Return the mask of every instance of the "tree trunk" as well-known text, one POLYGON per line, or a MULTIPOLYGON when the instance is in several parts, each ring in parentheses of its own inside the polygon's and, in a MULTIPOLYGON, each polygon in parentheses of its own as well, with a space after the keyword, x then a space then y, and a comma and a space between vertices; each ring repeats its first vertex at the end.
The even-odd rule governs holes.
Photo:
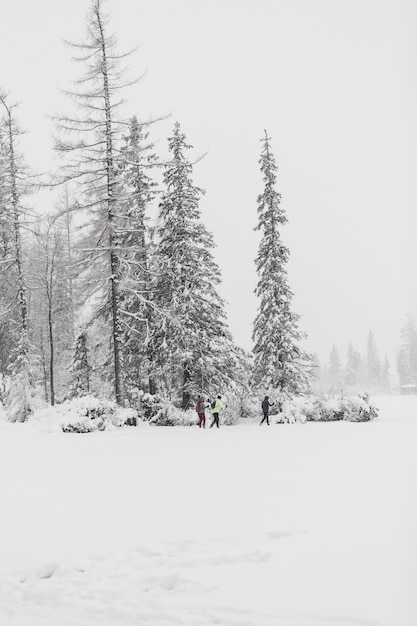
POLYGON ((50 353, 49 366, 50 395, 51 397, 51 405, 54 406, 55 402, 54 379, 54 341, 53 334, 52 311, 52 303, 51 298, 48 298, 48 320, 49 342, 50 353))
POLYGON ((189 409, 191 397, 188 387, 191 379, 191 375, 189 369, 189 364, 185 363, 183 367, 183 381, 182 404, 182 409, 185 410, 189 409))
POLYGON ((100 13, 100 3, 97 1, 97 20, 100 32, 102 57, 103 94, 105 107, 106 129, 106 166, 107 188, 107 215, 109 230, 110 263, 111 273, 110 279, 111 287, 112 332, 113 344, 115 397, 117 404, 123 404, 124 396, 123 389, 122 366, 122 357, 120 331, 120 317, 118 292, 119 270, 119 265, 114 246, 114 206, 115 202, 114 193, 114 164, 112 138, 112 124, 111 107, 106 50, 106 41, 100 13))
POLYGON ((45 398, 45 402, 47 403, 49 402, 48 385, 48 380, 45 354, 43 340, 43 333, 41 329, 40 340, 40 344, 41 358, 43 377, 43 382, 45 398))

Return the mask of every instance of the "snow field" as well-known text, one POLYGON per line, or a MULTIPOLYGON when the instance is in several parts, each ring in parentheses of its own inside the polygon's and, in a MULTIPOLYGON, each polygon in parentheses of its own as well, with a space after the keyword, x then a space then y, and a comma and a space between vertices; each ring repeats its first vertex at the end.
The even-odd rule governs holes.
POLYGON ((49 425, 0 424, 0 623, 6 626, 184 625, 271 626, 416 626, 417 608, 414 591, 417 578, 415 529, 417 524, 415 443, 417 432, 417 397, 384 397, 375 400, 382 412, 376 421, 356 424, 347 422, 270 425, 245 424, 217 429, 140 427, 88 434, 62 434, 49 425))

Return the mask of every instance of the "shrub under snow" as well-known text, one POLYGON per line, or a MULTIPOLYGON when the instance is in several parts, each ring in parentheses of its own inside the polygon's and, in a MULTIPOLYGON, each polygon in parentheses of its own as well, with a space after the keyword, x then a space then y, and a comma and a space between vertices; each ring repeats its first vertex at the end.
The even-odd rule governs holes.
POLYGON ((342 421, 362 422, 371 420, 377 417, 378 413, 378 409, 371 403, 367 394, 354 396, 321 398, 312 396, 305 397, 301 397, 295 400, 287 400, 282 403, 282 411, 275 416, 277 423, 289 423, 311 421, 342 421))
POLYGON ((137 417, 137 412, 133 409, 120 407, 113 402, 96 398, 92 396, 83 396, 66 402, 56 407, 57 411, 63 416, 60 421, 61 427, 64 432, 72 432, 83 433, 92 432, 96 430, 108 430, 113 428, 120 427, 128 423, 136 423, 137 417))
POLYGON ((192 409, 189 409, 185 411, 177 407, 166 401, 160 401, 160 405, 157 412, 149 421, 150 424, 161 426, 175 426, 179 425, 186 426, 196 425, 198 422, 198 417, 196 411, 192 409))

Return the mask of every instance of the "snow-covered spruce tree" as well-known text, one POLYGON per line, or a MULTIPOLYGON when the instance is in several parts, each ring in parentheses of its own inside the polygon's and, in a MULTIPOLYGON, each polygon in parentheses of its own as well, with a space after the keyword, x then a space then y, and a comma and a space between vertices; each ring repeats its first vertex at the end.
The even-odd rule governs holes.
POLYGON ((342 385, 342 370, 341 361, 337 347, 333 345, 329 356, 328 375, 328 379, 329 391, 332 393, 337 393, 340 389, 342 385))
POLYGON ((152 274, 150 266, 150 243, 146 235, 149 208, 156 195, 156 184, 149 175, 149 171, 155 164, 156 158, 152 151, 153 147, 149 142, 149 135, 144 125, 140 124, 135 116, 130 121, 129 132, 124 139, 119 167, 124 193, 120 218, 119 237, 121 272, 123 278, 120 288, 120 302, 126 393, 139 387, 155 394, 155 388, 152 372, 152 347, 153 325, 155 317, 153 309, 152 274))
POLYGON ((75 396, 77 397, 90 394, 90 374, 91 368, 89 363, 87 343, 87 334, 84 330, 78 336, 75 343, 72 366, 72 378, 70 386, 70 396, 75 396))
POLYGON ((385 392, 389 392, 390 390, 390 364, 387 355, 385 355, 385 356, 381 371, 381 390, 385 392))
POLYGON ((407 319, 401 330, 401 348, 397 357, 397 369, 400 381, 400 385, 413 384, 417 384, 417 337, 416 320, 407 315, 407 319))
POLYGON ((319 391, 322 385, 323 372, 321 364, 318 355, 314 353, 311 356, 311 384, 314 390, 319 391))
POLYGON ((34 386, 33 372, 36 362, 33 347, 29 340, 29 326, 27 284, 24 266, 24 254, 22 236, 22 223, 26 216, 22 201, 23 196, 28 193, 28 177, 17 145, 20 132, 14 114, 14 106, 10 106, 6 95, 0 92, 0 106, 3 113, 1 131, 3 147, 2 170, 2 190, 3 216, 10 224, 5 230, 7 242, 10 247, 7 251, 3 250, 6 256, 2 269, 9 284, 14 286, 14 306, 17 310, 16 325, 13 330, 14 346, 10 353, 7 368, 11 377, 5 397, 5 402, 11 421, 26 421, 33 410, 32 401, 34 386))
POLYGON ((344 375, 344 383, 353 390, 357 390, 362 384, 363 373, 362 362, 361 356, 359 352, 354 349, 351 341, 348 346, 347 357, 346 365, 344 375))
POLYGON ((256 260, 256 267, 259 279, 255 292, 260 301, 253 328, 254 354, 254 368, 253 379, 255 386, 261 390, 275 390, 281 394, 290 396, 306 392, 309 388, 311 375, 310 358, 299 346, 303 336, 298 327, 300 316, 292 312, 291 307, 293 295, 289 287, 286 267, 290 251, 283 245, 281 237, 281 227, 287 223, 286 215, 281 206, 281 195, 275 190, 277 166, 271 150, 270 139, 265 130, 260 161, 260 166, 264 182, 264 191, 258 198, 258 224, 256 228, 262 235, 256 260))
POLYGON ((367 350, 367 379, 369 391, 379 391, 381 387, 381 363, 373 332, 371 330, 368 335, 367 350))
POLYGON ((188 145, 178 123, 176 122, 172 136, 168 141, 172 157, 166 165, 164 175, 164 191, 160 204, 159 222, 156 229, 158 248, 157 262, 158 274, 155 297, 159 312, 159 331, 154 339, 155 353, 159 386, 184 408, 188 407, 190 400, 200 393, 211 395, 219 393, 229 385, 235 374, 238 357, 227 326, 224 304, 217 291, 220 280, 220 271, 213 257, 214 242, 212 236, 201 221, 199 199, 204 192, 193 184, 192 178, 193 166, 185 154, 192 146, 188 145))
POLYGON ((121 90, 129 84, 124 80, 121 59, 127 55, 117 53, 115 37, 107 33, 108 21, 102 11, 103 0, 93 0, 88 18, 86 39, 84 43, 70 44, 80 55, 75 59, 84 66, 84 75, 68 93, 78 105, 78 113, 57 118, 58 128, 61 137, 56 147, 66 158, 59 182, 76 181, 79 212, 83 213, 84 237, 77 243, 78 257, 73 259, 79 269, 79 282, 86 301, 96 314, 107 320, 111 339, 109 343, 108 378, 112 381, 116 403, 122 404, 124 399, 123 355, 120 301, 121 266, 120 255, 120 216, 123 210, 123 193, 118 166, 122 136, 127 124, 126 120, 120 119, 121 90))

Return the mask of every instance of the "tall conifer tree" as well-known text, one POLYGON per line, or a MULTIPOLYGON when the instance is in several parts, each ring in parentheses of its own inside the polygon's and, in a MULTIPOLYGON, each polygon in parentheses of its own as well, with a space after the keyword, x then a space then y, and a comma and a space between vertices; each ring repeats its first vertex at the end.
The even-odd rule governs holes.
POLYGON ((176 397, 186 409, 191 398, 202 392, 206 395, 216 393, 229 383, 235 372, 237 357, 227 325, 224 304, 217 291, 220 280, 220 271, 213 258, 214 240, 201 221, 199 199, 204 192, 193 184, 192 177, 193 168, 185 153, 192 147, 186 143, 186 138, 176 122, 173 135, 169 140, 169 149, 172 156, 164 170, 164 192, 160 205, 159 223, 157 227, 158 245, 158 276, 156 298, 159 309, 162 313, 160 329, 156 341, 160 378, 166 390, 174 389, 176 397))
POLYGON ((153 308, 153 275, 151 271, 150 244, 147 225, 149 209, 156 195, 156 184, 149 175, 151 168, 155 166, 156 158, 152 150, 153 146, 149 142, 147 128, 134 117, 130 120, 130 127, 121 150, 120 173, 124 191, 122 208, 119 218, 119 237, 121 272, 123 278, 120 288, 120 304, 126 385, 127 393, 133 387, 147 388, 151 393, 155 392, 153 377, 153 349, 152 344, 154 315, 153 308))
POLYGON ((417 337, 416 320, 409 316, 401 330, 401 348, 397 358, 397 369, 401 385, 410 384, 417 384, 417 337))
POLYGON ((328 374, 329 384, 332 391, 336 392, 342 383, 342 370, 341 361, 337 347, 333 344, 329 357, 329 361, 328 374))
POLYGON ((357 386, 361 384, 361 380, 362 360, 359 352, 354 349, 352 343, 350 342, 348 347, 346 368, 344 374, 344 380, 345 384, 351 387, 357 386))
POLYGON ((293 395, 307 390, 310 379, 310 369, 308 365, 308 358, 299 345, 303 336, 298 327, 300 316, 294 313, 291 309, 293 295, 288 285, 287 266, 289 251, 282 242, 281 229, 287 222, 287 217, 281 205, 281 196, 276 190, 277 164, 271 151, 270 138, 265 130, 265 136, 262 140, 262 149, 260 161, 260 168, 263 176, 264 188, 263 193, 258 198, 258 224, 256 229, 260 231, 262 235, 256 260, 256 267, 259 278, 255 292, 259 299, 259 306, 253 329, 254 353, 254 382, 256 386, 263 389, 276 390, 284 394, 293 395))
POLYGON ((381 362, 376 344, 374 335, 372 331, 369 331, 367 346, 367 374, 369 389, 372 391, 379 391, 381 387, 381 362))

